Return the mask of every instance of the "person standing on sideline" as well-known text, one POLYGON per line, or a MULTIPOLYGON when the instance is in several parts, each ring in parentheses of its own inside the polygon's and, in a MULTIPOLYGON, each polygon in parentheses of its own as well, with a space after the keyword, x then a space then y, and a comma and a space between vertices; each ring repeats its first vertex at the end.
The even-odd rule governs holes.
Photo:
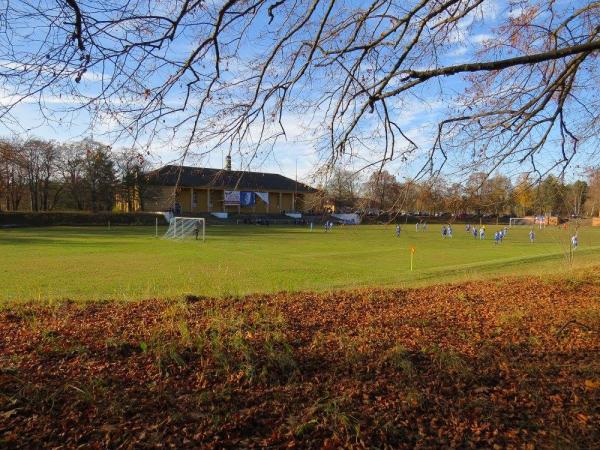
POLYGON ((578 245, 578 237, 576 232, 572 237, 571 240, 572 249, 574 250, 577 249, 578 245))
POLYGON ((396 237, 399 238, 401 233, 401 229, 400 224, 397 224, 395 230, 396 237))
POLYGON ((479 236, 480 240, 484 240, 485 238, 485 228, 482 226, 479 231, 479 236))
POLYGON ((416 229, 416 232, 419 232, 420 225, 418 221, 417 221, 415 225, 416 229))
POLYGON ((530 230, 529 235, 530 244, 535 242, 535 234, 533 226, 530 230))
POLYGON ((452 228, 450 224, 449 224, 447 228, 447 234, 449 238, 452 238, 453 237, 452 232, 452 228))
POLYGON ((478 232, 476 226, 473 226, 472 231, 472 232, 474 239, 477 239, 478 235, 478 232))
POLYGON ((441 231, 442 238, 444 239, 446 238, 447 230, 445 225, 443 225, 441 231))

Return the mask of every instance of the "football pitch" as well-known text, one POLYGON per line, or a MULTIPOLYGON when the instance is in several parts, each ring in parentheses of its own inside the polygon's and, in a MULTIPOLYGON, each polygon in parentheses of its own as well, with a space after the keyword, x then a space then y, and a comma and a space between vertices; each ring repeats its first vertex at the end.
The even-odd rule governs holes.
MULTIPOLYGON (((86 300, 134 300, 152 298, 168 298, 186 295, 226 296, 283 291, 318 290, 389 286, 405 287, 504 275, 556 273, 579 269, 600 263, 600 228, 583 228, 579 230, 579 247, 569 263, 569 238, 572 233, 556 226, 536 231, 536 243, 530 244, 528 236, 529 227, 523 226, 512 228, 501 245, 494 244, 492 236, 501 227, 488 225, 486 240, 480 241, 465 231, 464 225, 455 225, 453 238, 442 239, 439 225, 430 225, 427 231, 416 232, 414 225, 403 225, 401 236, 396 238, 394 225, 338 226, 328 233, 318 226, 312 232, 305 226, 207 226, 207 241, 177 241, 155 238, 155 227, 63 227, 8 229, 0 230, 0 301, 55 300, 61 299, 86 300), (413 272, 410 269, 410 247, 415 247, 413 272)), ((160 237, 166 228, 159 228, 160 237)))

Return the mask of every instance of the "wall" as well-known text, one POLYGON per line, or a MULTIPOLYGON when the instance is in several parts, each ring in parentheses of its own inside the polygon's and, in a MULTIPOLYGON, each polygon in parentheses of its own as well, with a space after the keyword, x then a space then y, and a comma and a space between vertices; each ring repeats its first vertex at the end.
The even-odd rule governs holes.
MULTIPOLYGON (((255 206, 239 208, 240 212, 246 214, 276 214, 282 212, 318 210, 314 203, 315 199, 314 194, 297 193, 295 202, 292 201, 293 193, 289 192, 279 192, 269 191, 269 206, 257 196, 255 206)), ((207 188, 194 188, 196 203, 192 209, 191 189, 187 187, 182 187, 177 194, 177 201, 181 206, 182 212, 189 213, 204 213, 209 212, 207 188)), ((144 196, 145 200, 144 205, 146 211, 165 211, 170 209, 174 203, 172 187, 148 187, 144 196)), ((238 213, 238 206, 223 206, 224 191, 210 189, 210 196, 211 203, 210 212, 221 212, 238 213)))
POLYGON ((166 211, 174 204, 173 192, 173 187, 157 186, 149 186, 145 189, 144 196, 144 209, 147 211, 166 211))

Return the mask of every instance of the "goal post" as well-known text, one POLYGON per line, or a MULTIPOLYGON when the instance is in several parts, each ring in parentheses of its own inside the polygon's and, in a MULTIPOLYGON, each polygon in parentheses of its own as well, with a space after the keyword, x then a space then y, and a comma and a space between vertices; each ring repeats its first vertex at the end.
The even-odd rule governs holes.
POLYGON ((511 217, 509 220, 509 227, 511 228, 516 225, 526 225, 533 226, 535 223, 535 219, 532 217, 511 217))
POLYGON ((169 222, 169 227, 163 237, 167 239, 180 239, 193 238, 205 240, 205 218, 185 217, 172 217, 169 222))

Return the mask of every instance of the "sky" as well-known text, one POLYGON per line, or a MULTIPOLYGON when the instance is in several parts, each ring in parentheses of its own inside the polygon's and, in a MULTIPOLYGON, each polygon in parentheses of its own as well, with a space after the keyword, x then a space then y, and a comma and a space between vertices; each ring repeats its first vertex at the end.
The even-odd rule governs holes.
MULTIPOLYGON (((12 112, 13 121, 0 120, 0 136, 8 137, 16 133, 20 138, 35 137, 63 142, 80 140, 89 137, 110 144, 115 148, 128 147, 132 142, 114 134, 121 128, 115 119, 106 114, 99 114, 94 121, 85 109, 73 114, 61 113, 76 104, 77 100, 68 95, 55 92, 46 92, 39 98, 44 106, 41 111, 37 104, 38 98, 33 98, 18 105, 12 112)), ((233 165, 235 169, 275 172, 307 181, 323 160, 315 134, 322 117, 309 111, 305 113, 297 109, 285 113, 283 119, 286 129, 286 136, 278 139, 276 143, 262 146, 257 156, 253 158, 233 152, 233 165)), ((404 132, 424 150, 430 145, 437 123, 447 115, 453 101, 464 89, 465 83, 461 77, 455 76, 433 83, 429 83, 409 97, 404 97, 395 105, 394 118, 403 128, 404 132)), ((492 30, 510 15, 518 12, 502 0, 489 0, 473 19, 469 26, 460 28, 454 37, 455 41, 442 58, 444 64, 456 64, 470 59, 477 47, 491 37, 492 30)), ((148 144, 149 156, 155 167, 178 160, 183 136, 174 137, 167 133, 161 133, 148 144)), ((190 155, 185 164, 219 168, 224 166, 224 159, 229 150, 226 145, 205 155, 201 144, 194 144, 191 151, 202 156, 190 155)), ((423 154, 418 152, 413 159, 406 161, 393 161, 385 168, 400 179, 412 176, 422 164, 423 154)), ((92 70, 84 76, 79 88, 92 92, 99 90, 103 83, 102 77, 92 70)), ((194 43, 180 38, 172 46, 170 51, 186 54, 194 43)), ((348 169, 359 170, 365 162, 357 157, 348 163, 348 169)), ((0 88, 0 105, 11 101, 10 93, 0 88)), ((569 172, 572 176, 580 173, 576 162, 569 172)), ((363 150, 362 156, 368 159, 368 151, 363 150)), ((247 55, 251 56, 252 49, 246 49, 247 55)), ((243 72, 244 67, 237 67, 238 71, 243 72)))

